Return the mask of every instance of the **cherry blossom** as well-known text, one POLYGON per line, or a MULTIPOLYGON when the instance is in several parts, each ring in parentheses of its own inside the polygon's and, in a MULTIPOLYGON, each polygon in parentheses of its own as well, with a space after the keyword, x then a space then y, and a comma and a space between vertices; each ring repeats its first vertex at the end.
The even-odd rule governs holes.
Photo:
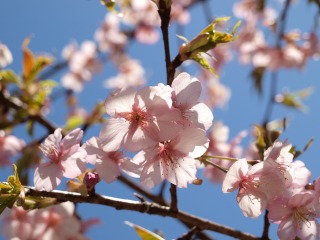
POLYGON ((8 135, 2 130, 0 130, 0 166, 8 164, 10 164, 9 158, 14 156, 20 152, 23 148, 25 146, 25 142, 22 140, 12 135, 8 135))
POLYGON ((133 161, 138 163, 143 167, 140 178, 142 185, 151 188, 159 184, 165 179, 181 188, 186 188, 188 183, 190 183, 196 179, 196 162, 195 158, 202 156, 206 151, 208 147, 209 141, 205 136, 205 131, 197 128, 187 128, 173 139, 168 141, 160 142, 154 147, 149 148, 139 152, 133 159, 133 161))
POLYGON ((70 202, 66 202, 59 205, 54 205, 49 207, 45 209, 42 209, 36 212, 34 218, 37 223, 38 223, 36 228, 34 228, 34 233, 38 238, 45 239, 69 239, 73 237, 77 237, 77 235, 80 235, 80 230, 81 225, 80 221, 73 216, 74 212, 74 204, 70 202))
POLYGON ((204 103, 200 103, 199 99, 201 92, 201 84, 199 80, 195 78, 191 78, 189 74, 185 73, 180 73, 174 80, 172 84, 173 94, 172 98, 174 107, 180 109, 183 118, 182 125, 186 127, 193 127, 200 128, 206 130, 210 128, 212 124, 213 119, 213 115, 211 111, 204 103))
POLYGON ((110 13, 108 13, 105 17, 104 21, 101 27, 95 32, 95 36, 94 37, 97 42, 98 42, 99 50, 105 52, 107 51, 116 52, 122 49, 127 44, 128 38, 124 33, 120 31, 120 22, 119 17, 114 14, 110 13))
POLYGON ((12 239, 27 240, 32 239, 33 235, 33 230, 35 222, 34 221, 34 215, 35 211, 29 211, 29 212, 25 210, 21 207, 13 207, 12 209, 6 208, 2 214, 1 217, 1 231, 5 237, 6 236, 8 239, 12 239))
POLYGON ((122 88, 137 87, 141 86, 145 84, 145 71, 144 69, 137 60, 131 59, 127 57, 121 56, 123 57, 118 57, 120 58, 114 61, 116 62, 119 72, 116 76, 110 78, 105 81, 104 86, 108 88, 113 88, 118 89, 122 88))
POLYGON ((8 47, 0 42, 0 69, 3 68, 12 63, 13 59, 12 55, 8 47))
POLYGON ((46 157, 48 161, 39 165, 35 171, 34 176, 34 181, 36 189, 41 190, 51 191, 57 187, 60 183, 63 176, 69 178, 74 178, 81 174, 85 169, 86 161, 85 163, 86 154, 85 150, 79 146, 83 135, 83 131, 79 128, 75 129, 69 133, 63 138, 61 133, 62 129, 59 128, 55 130, 54 134, 50 134, 46 139, 40 146, 40 149, 46 157))
POLYGON ((101 66, 97 58, 97 49, 95 43, 91 41, 84 41, 81 45, 79 50, 75 51, 75 45, 67 46, 67 48, 63 50, 63 55, 69 61, 70 72, 66 73, 61 79, 63 87, 79 92, 83 90, 83 84, 91 79, 94 73, 100 72, 101 66))
POLYGON ((240 159, 231 166, 227 173, 222 185, 222 191, 225 193, 234 191, 238 189, 237 201, 244 215, 248 217, 257 218, 266 208, 268 200, 271 200, 277 196, 282 194, 285 188, 285 179, 277 169, 276 163, 270 159, 256 164, 252 166, 248 164, 246 159, 240 159))
POLYGON ((301 192, 294 195, 289 198, 278 198, 269 204, 268 207, 269 212, 268 216, 270 221, 279 224, 278 231, 278 235, 280 239, 288 240, 292 240, 297 238, 302 239, 319 239, 319 224, 315 218, 320 216, 316 216, 316 210, 314 204, 314 197, 315 195, 309 192, 301 192))
POLYGON ((146 87, 136 92, 132 89, 120 90, 110 95, 106 100, 105 105, 106 111, 110 116, 100 133, 100 137, 104 152, 105 151, 117 151, 121 146, 130 151, 137 151, 143 148, 146 148, 156 144, 158 140, 163 141, 171 139, 177 135, 181 129, 177 123, 181 118, 180 110, 172 108, 168 103, 172 103, 172 100, 167 98, 167 94, 159 95, 160 87, 146 87))
POLYGON ((103 151, 102 147, 100 143, 99 138, 93 137, 86 142, 83 146, 87 153, 87 161, 95 166, 96 171, 99 175, 99 177, 108 183, 114 182, 121 173, 120 170, 121 169, 128 174, 133 177, 138 177, 141 171, 141 167, 132 161, 128 158, 123 156, 123 155, 120 151, 108 152, 103 151))
MULTIPOLYGON (((229 143, 228 139, 229 135, 229 128, 220 121, 215 122, 209 132, 209 136, 210 142, 208 150, 208 155, 215 155, 225 157, 240 158, 242 155, 242 149, 240 146, 241 139, 246 136, 246 132, 241 132, 233 139, 229 143)), ((211 165, 207 165, 204 170, 204 175, 210 182, 222 184, 226 174, 219 169, 211 165)), ((228 160, 217 159, 213 158, 210 161, 225 169, 229 169, 233 163, 232 161, 228 160)))

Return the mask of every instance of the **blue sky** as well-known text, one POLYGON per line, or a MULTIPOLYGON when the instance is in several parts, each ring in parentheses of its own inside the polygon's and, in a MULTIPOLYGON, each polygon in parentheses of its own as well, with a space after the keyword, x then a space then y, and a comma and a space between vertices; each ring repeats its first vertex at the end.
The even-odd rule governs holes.
MULTIPOLYGON (((30 48, 35 53, 49 52, 60 60, 61 51, 64 46, 74 40, 80 43, 85 40, 92 40, 95 29, 99 27, 107 10, 98 1, 88 0, 45 1, 41 0, 20 1, 16 0, 4 0, 0 4, 2 10, 0 16, 0 41, 7 45, 14 55, 14 62, 10 67, 18 73, 22 72, 22 59, 21 44, 26 37, 32 36, 30 48)), ((313 174, 313 179, 320 175, 319 162, 320 151, 319 144, 320 135, 319 82, 319 61, 309 61, 304 70, 279 70, 279 78, 278 91, 286 87, 292 90, 298 90, 312 85, 315 89, 314 94, 304 102, 310 111, 303 113, 276 105, 272 118, 279 118, 288 117, 290 121, 287 131, 281 138, 287 139, 301 150, 311 137, 315 139, 314 144, 300 159, 304 161, 313 174)), ((235 56, 233 60, 225 67, 221 74, 221 81, 231 89, 233 95, 226 109, 214 111, 215 121, 222 121, 229 126, 232 137, 242 130, 249 130, 254 123, 261 123, 269 89, 270 74, 267 74, 264 84, 265 90, 264 96, 260 97, 254 92, 249 77, 251 67, 240 65, 235 56)), ((221 194, 221 187, 206 182, 201 186, 190 186, 186 189, 179 189, 178 194, 180 208, 185 211, 259 236, 262 231, 262 216, 257 220, 245 218, 240 211, 235 200, 235 194, 221 194)), ((91 229, 88 233, 88 237, 95 239, 139 239, 131 228, 122 223, 127 220, 151 230, 160 229, 168 239, 177 238, 187 231, 182 225, 168 218, 158 217, 126 211, 117 211, 108 207, 79 204, 80 215, 84 218, 97 217, 102 218, 102 224, 91 229)), ((130 56, 139 59, 146 70, 150 85, 160 82, 165 83, 164 58, 161 41, 152 46, 147 46, 136 43, 130 44, 130 56)), ((99 74, 86 86, 86 90, 78 95, 80 105, 90 109, 99 101, 104 100, 109 92, 101 87, 104 80, 115 73, 110 64, 106 64, 103 71, 99 74)), ((301 28, 303 32, 311 30, 315 8, 303 3, 299 3, 290 8, 288 29, 301 28)), ((203 28, 207 25, 202 7, 194 7, 191 12, 191 23, 184 28, 185 36, 190 39, 203 28)), ((131 190, 118 183, 108 184, 100 183, 96 192, 116 197, 135 199, 131 190)), ((233 1, 210 1, 210 9, 214 16, 233 16, 232 9, 233 1)), ((52 118, 58 125, 63 123, 66 112, 62 111, 63 100, 59 100, 53 105, 52 118)), ((176 26, 172 25, 170 30, 173 56, 177 50, 176 26)), ((0 169, 1 182, 5 180, 11 168, 0 169)), ((92 128, 86 134, 86 138, 97 135, 99 128, 92 128)), ((230 239, 221 235, 210 233, 217 239, 230 239)), ((25 137, 22 128, 15 132, 18 136, 25 137)), ((271 229, 273 240, 276 235, 276 224, 271 229)), ((56 74, 52 78, 59 82, 62 74, 56 74)), ((275 7, 279 7, 276 1, 270 1, 275 7)), ((233 17, 231 21, 235 24, 237 20, 233 17)), ((268 39, 273 42, 271 34, 268 39)))

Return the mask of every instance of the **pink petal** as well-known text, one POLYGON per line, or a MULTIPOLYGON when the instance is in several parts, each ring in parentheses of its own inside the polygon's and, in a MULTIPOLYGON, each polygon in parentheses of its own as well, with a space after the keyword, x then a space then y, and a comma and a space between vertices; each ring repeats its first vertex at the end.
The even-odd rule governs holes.
POLYGON ((96 170, 99 175, 100 178, 105 180, 108 183, 110 183, 116 180, 119 175, 120 177, 120 170, 118 164, 116 163, 112 160, 106 157, 102 159, 97 159, 96 164, 95 163, 96 170))
POLYGON ((212 125, 214 117, 213 116, 212 112, 206 104, 202 103, 198 103, 191 108, 190 111, 194 112, 197 117, 197 119, 192 121, 195 127, 201 128, 205 130, 208 130, 212 125))
POLYGON ((181 153, 185 153, 191 157, 195 158, 199 157, 205 153, 207 151, 209 143, 209 139, 205 137, 205 131, 201 129, 195 128, 188 128, 181 132, 181 133, 174 141, 171 146, 176 150, 180 151, 181 153))
POLYGON ((135 90, 131 88, 120 90, 119 90, 109 95, 105 102, 105 106, 107 114, 108 114, 113 117, 114 117, 119 113, 131 112, 132 111, 132 107, 134 103, 134 99, 136 94, 135 90))
POLYGON ((62 178, 63 172, 60 166, 56 164, 48 163, 44 163, 46 164, 42 164, 37 168, 36 169, 34 175, 34 184, 36 189, 39 190, 52 191, 52 190, 57 188, 57 187, 60 183, 62 178))
POLYGON ((148 187, 148 188, 152 188, 161 183, 164 179, 160 165, 159 160, 158 161, 154 161, 149 164, 148 164, 143 168, 140 179, 142 185, 148 187))
POLYGON ((96 160, 98 154, 102 154, 104 153, 100 148, 99 150, 98 138, 94 137, 90 138, 82 147, 86 151, 87 155, 86 160, 88 163, 95 164, 96 160))
POLYGON ((85 160, 86 156, 86 152, 83 148, 79 148, 77 152, 72 155, 65 160, 63 161, 61 161, 61 165, 63 166, 64 170, 63 176, 69 178, 74 178, 82 174, 85 170, 86 163, 85 160))
POLYGON ((171 164, 165 163, 162 160, 162 166, 164 170, 163 173, 166 179, 173 184, 180 188, 186 188, 188 183, 190 183, 194 180, 196 179, 196 163, 194 158, 186 156, 187 157, 180 158, 173 160, 177 162, 175 162, 171 164))
POLYGON ((65 136, 62 140, 60 144, 60 145, 64 150, 67 149, 68 149, 76 145, 79 145, 81 141, 83 136, 83 132, 80 128, 76 128, 65 136))
POLYGON ((103 151, 110 152, 119 150, 122 145, 124 136, 128 132, 130 124, 129 122, 122 118, 109 118, 100 133, 99 138, 100 138, 103 151))
POLYGON ((249 169, 248 163, 247 163, 246 159, 240 159, 231 166, 227 173, 222 185, 222 190, 224 193, 228 192, 232 192, 239 188, 239 185, 244 176, 248 173, 249 169))
POLYGON ((197 104, 199 98, 201 93, 201 83, 195 78, 191 79, 190 75, 184 72, 178 75, 174 80, 172 84, 172 87, 175 91, 176 96, 175 99, 176 101, 175 106, 182 106, 186 108, 188 107, 189 108, 196 104, 197 104))
POLYGON ((267 202, 265 198, 262 196, 252 195, 252 194, 245 191, 238 194, 237 199, 240 208, 245 216, 248 217, 256 218, 261 215, 261 213, 265 210, 267 202))

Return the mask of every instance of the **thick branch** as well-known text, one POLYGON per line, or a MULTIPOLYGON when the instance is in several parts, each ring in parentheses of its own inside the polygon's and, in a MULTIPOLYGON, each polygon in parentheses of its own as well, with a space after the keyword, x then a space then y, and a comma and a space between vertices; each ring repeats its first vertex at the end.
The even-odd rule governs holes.
POLYGON ((182 211, 176 212, 172 212, 169 207, 160 205, 155 203, 145 202, 141 202, 104 196, 100 195, 90 196, 82 196, 78 193, 74 193, 70 192, 56 190, 51 192, 41 191, 37 191, 30 187, 26 187, 27 191, 26 196, 48 197, 55 198, 60 202, 69 201, 76 203, 83 203, 98 204, 112 207, 118 210, 128 210, 166 217, 170 217, 190 224, 191 225, 196 226, 201 230, 210 230, 236 238, 240 239, 253 240, 258 240, 259 238, 250 234, 239 231, 196 216, 190 214, 182 211))

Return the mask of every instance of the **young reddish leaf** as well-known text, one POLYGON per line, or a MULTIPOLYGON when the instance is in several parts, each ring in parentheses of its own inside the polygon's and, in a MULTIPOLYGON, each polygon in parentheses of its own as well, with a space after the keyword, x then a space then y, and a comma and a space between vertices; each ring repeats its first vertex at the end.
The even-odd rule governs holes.
POLYGON ((23 54, 23 77, 26 79, 28 79, 30 76, 32 72, 34 65, 35 61, 34 57, 32 53, 28 48, 28 46, 30 42, 30 37, 29 37, 25 39, 22 46, 23 54))

